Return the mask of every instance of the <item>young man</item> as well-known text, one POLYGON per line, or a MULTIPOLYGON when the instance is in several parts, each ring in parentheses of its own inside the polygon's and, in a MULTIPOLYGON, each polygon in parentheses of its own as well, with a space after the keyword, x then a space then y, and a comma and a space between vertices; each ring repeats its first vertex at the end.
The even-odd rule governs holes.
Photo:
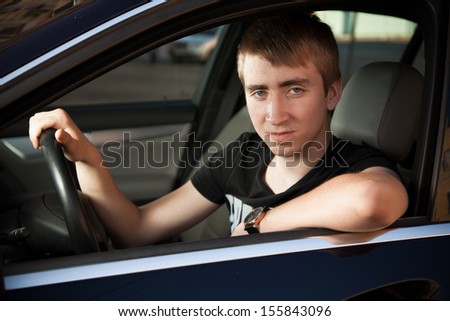
POLYGON ((30 119, 30 138, 35 148, 39 147, 38 138, 44 128, 56 128, 56 138, 64 147, 66 157, 76 162, 78 177, 83 193, 88 195, 100 218, 112 238, 123 246, 136 246, 153 243, 189 228, 207 216, 226 201, 230 209, 231 231, 233 235, 311 227, 327 228, 344 231, 368 231, 380 229, 392 223, 404 213, 408 202, 406 190, 393 170, 395 166, 375 150, 359 147, 333 137, 330 132, 330 114, 340 99, 342 86, 338 64, 337 45, 330 28, 313 15, 301 15, 294 17, 279 17, 260 19, 248 29, 242 40, 238 54, 238 72, 244 87, 249 113, 257 134, 245 133, 217 155, 188 182, 173 192, 142 207, 137 207, 122 194, 113 181, 107 169, 101 166, 102 157, 62 109, 37 114, 30 119))

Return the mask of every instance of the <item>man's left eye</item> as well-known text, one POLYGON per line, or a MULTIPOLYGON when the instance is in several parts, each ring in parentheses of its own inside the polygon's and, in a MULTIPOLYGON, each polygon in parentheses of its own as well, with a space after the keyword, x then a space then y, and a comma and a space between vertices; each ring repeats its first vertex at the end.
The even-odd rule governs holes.
POLYGON ((302 89, 298 87, 295 87, 291 89, 291 92, 295 94, 299 94, 302 93, 303 90, 302 89))

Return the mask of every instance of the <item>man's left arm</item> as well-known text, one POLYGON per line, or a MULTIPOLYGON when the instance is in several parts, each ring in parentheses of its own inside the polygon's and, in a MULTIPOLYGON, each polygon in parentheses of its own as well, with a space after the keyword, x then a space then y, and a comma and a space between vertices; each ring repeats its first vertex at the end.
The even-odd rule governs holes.
MULTIPOLYGON (((330 179, 311 191, 295 198, 268 211, 259 226, 260 233, 301 228, 326 228, 339 231, 354 232, 375 231, 390 225, 405 213, 408 205, 408 196, 405 188, 396 173, 389 169, 382 167, 371 167, 359 173, 343 174, 330 179)), ((233 236, 247 234, 242 223, 234 231, 233 236)))

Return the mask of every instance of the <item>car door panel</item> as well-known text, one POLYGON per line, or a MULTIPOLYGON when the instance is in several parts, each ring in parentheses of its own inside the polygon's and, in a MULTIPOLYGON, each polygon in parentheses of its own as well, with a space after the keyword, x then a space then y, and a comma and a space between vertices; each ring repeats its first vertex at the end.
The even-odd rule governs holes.
MULTIPOLYGON (((16 264, 20 276, 10 276, 12 267, 5 267, 7 299, 36 300, 249 300, 340 300, 351 299, 418 300, 441 299, 445 297, 445 286, 450 283, 449 275, 436 267, 448 265, 449 257, 441 255, 439 249, 449 246, 449 223, 444 223, 434 227, 442 233, 439 237, 430 237, 433 227, 421 226, 352 235, 344 234, 331 234, 321 230, 285 232, 271 235, 259 234, 252 241, 247 238, 235 238, 218 240, 205 244, 200 249, 198 243, 182 243, 167 247, 157 246, 142 248, 140 255, 131 250, 113 253, 102 253, 103 259, 86 257, 84 268, 76 275, 69 273, 72 268, 62 266, 61 262, 55 267, 48 261, 45 268, 30 269, 22 264, 16 264), (245 286, 249 279, 264 279, 264 282, 252 282, 250 286, 245 286), (89 279, 84 274, 96 276, 89 279), (437 270, 426 269, 431 265, 437 270), (41 285, 43 278, 48 284, 41 285), (307 237, 310 232, 313 236, 307 237)), ((70 262, 71 258, 66 258, 66 263, 70 262)))

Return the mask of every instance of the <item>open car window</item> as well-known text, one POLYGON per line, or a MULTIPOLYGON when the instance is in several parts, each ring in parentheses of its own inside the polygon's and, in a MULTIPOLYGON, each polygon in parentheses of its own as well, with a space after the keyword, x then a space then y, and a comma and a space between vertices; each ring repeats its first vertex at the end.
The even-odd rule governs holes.
MULTIPOLYGON (((121 189, 134 201, 139 203, 151 200, 168 193, 176 184, 179 177, 180 153, 174 154, 167 148, 175 139, 187 143, 189 134, 196 130, 193 125, 197 120, 193 118, 195 113, 200 113, 199 106, 192 104, 193 98, 209 71, 208 65, 216 62, 211 60, 220 38, 227 29, 220 26, 186 36, 148 52, 122 65, 76 89, 51 104, 49 108, 63 107, 69 111, 73 108, 96 108, 97 106, 114 109, 118 106, 126 113, 127 109, 134 110, 136 104, 139 108, 156 107, 163 113, 167 109, 167 114, 157 121, 148 119, 158 125, 143 126, 140 124, 133 128, 118 125, 120 118, 114 120, 114 128, 108 129, 111 114, 105 113, 102 130, 91 130, 86 133, 101 150, 111 166, 112 173, 121 189), (181 121, 175 120, 177 113, 172 111, 171 106, 178 106, 178 101, 184 101, 181 109, 189 114, 180 116, 181 121)), ((400 61, 416 29, 416 23, 400 18, 356 12, 332 11, 319 11, 319 16, 332 27, 339 45, 341 69, 344 81, 361 66, 374 61, 400 61)), ((39 151, 33 150, 27 137, 16 137, 4 140, 4 147, 16 155, 5 160, 5 164, 15 164, 11 167, 12 177, 17 177, 17 185, 23 186, 26 191, 41 192, 52 188, 39 151)))

